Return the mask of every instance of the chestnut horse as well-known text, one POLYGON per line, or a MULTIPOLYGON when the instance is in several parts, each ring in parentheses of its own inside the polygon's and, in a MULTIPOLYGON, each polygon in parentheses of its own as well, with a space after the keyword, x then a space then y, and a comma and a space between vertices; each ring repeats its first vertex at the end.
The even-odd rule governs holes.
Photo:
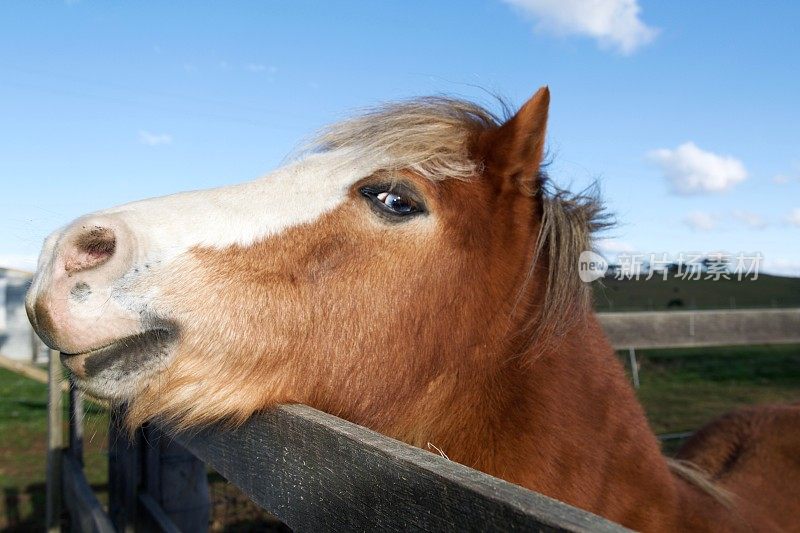
POLYGON ((424 98, 382 107, 327 129, 312 147, 286 166, 252 183, 137 202, 82 217, 47 239, 27 301, 30 321, 88 393, 128 403, 131 426, 155 417, 186 427, 222 420, 239 423, 256 411, 279 403, 301 402, 425 449, 429 443, 453 460, 644 531, 800 529, 800 406, 753 409, 721 419, 699 433, 681 455, 696 467, 666 461, 621 367, 590 308, 589 288, 578 277, 578 254, 591 248, 592 232, 605 223, 595 198, 557 190, 541 171, 550 92, 543 87, 512 118, 501 119, 473 103, 447 98, 424 98))

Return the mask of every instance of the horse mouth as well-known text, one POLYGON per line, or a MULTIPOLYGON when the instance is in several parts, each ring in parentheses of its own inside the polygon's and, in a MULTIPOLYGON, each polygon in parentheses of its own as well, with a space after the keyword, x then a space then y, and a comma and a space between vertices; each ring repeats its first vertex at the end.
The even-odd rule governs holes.
POLYGON ((61 362, 79 379, 89 379, 99 377, 116 380, 141 374, 144 369, 164 360, 169 355, 171 346, 176 336, 172 329, 158 328, 134 334, 117 340, 105 346, 88 351, 74 354, 61 353, 61 362))

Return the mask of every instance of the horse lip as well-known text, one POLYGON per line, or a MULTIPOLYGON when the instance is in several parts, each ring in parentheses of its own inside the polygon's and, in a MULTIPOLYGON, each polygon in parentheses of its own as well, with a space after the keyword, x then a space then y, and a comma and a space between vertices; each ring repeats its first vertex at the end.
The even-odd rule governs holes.
POLYGON ((90 356, 101 352, 110 348, 116 347, 123 343, 132 336, 129 336, 112 342, 104 346, 97 348, 92 349, 82 352, 70 353, 61 351, 60 353, 62 360, 67 359, 75 357, 86 356, 90 356))
POLYGON ((115 365, 121 365, 123 372, 131 372, 157 352, 163 351, 165 344, 172 340, 174 334, 171 330, 163 328, 156 328, 147 330, 118 339, 104 346, 78 353, 61 353, 61 361, 77 378, 85 378, 98 374, 102 371, 115 365))

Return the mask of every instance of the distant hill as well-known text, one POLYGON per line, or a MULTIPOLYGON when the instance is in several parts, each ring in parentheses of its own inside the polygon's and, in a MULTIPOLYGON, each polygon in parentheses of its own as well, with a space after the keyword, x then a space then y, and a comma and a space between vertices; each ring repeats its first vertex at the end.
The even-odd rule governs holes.
POLYGON ((761 274, 754 280, 749 279, 738 281, 734 278, 730 280, 692 280, 671 276, 666 281, 658 274, 649 280, 642 279, 620 280, 612 278, 603 278, 593 283, 595 308, 599 311, 676 310, 705 309, 800 307, 800 278, 776 276, 761 274))

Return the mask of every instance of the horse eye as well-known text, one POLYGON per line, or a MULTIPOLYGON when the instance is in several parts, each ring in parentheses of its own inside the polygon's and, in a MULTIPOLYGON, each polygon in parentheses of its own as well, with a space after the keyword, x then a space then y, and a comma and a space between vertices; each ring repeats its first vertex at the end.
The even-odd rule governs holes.
POLYGON ((376 195, 376 199, 389 209, 399 214, 403 215, 410 214, 418 210, 416 203, 409 199, 394 193, 388 192, 383 192, 376 195))
POLYGON ((423 205, 413 198, 413 193, 410 193, 402 187, 390 189, 383 187, 378 188, 374 187, 365 187, 360 190, 361 194, 370 199, 375 207, 382 213, 395 217, 403 217, 412 215, 423 212, 425 210, 423 205))

